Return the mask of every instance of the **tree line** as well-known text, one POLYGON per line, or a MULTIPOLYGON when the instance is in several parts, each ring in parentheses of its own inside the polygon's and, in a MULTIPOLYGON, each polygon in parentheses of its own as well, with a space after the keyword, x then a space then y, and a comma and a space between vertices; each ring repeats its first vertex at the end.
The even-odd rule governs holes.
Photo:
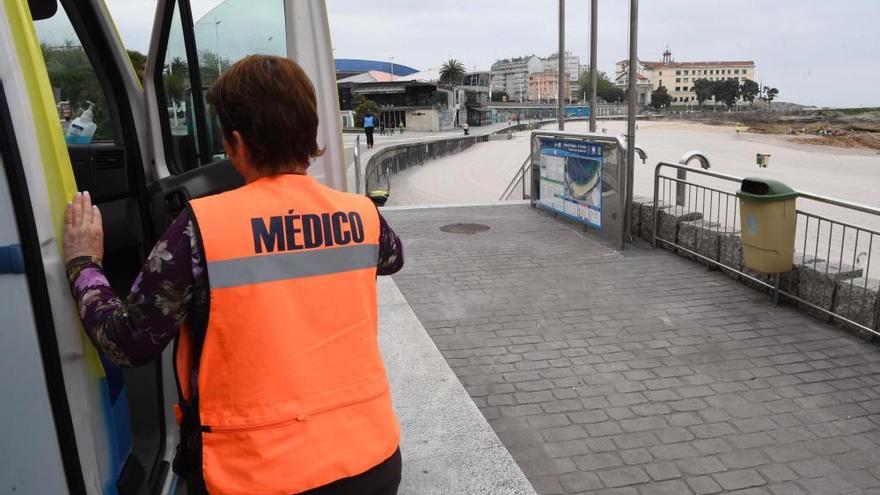
MULTIPOLYGON (((774 87, 765 86, 761 88, 757 82, 746 78, 741 83, 735 79, 731 78, 713 81, 705 78, 694 79, 693 92, 700 108, 702 108, 704 102, 711 100, 722 103, 729 109, 733 107, 740 98, 753 105, 755 99, 761 99, 768 102, 768 108, 774 99, 778 96, 779 90, 774 87)), ((652 92, 650 106, 656 110, 669 107, 672 103, 672 98, 669 94, 667 88, 662 85, 652 92)))

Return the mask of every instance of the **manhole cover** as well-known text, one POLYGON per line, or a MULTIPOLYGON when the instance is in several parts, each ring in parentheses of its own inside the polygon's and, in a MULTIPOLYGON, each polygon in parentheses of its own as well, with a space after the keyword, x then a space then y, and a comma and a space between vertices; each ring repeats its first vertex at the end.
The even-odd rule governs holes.
POLYGON ((462 234, 473 234, 489 230, 489 226, 481 224, 467 223, 454 223, 456 224, 451 224, 440 227, 441 231, 449 233, 462 234))

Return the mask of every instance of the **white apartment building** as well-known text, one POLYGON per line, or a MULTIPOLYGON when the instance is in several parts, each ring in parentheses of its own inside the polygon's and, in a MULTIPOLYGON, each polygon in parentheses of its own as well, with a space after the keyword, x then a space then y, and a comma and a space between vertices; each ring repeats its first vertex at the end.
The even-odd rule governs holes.
POLYGON ((529 73, 540 72, 543 68, 542 60, 536 56, 532 55, 508 59, 503 59, 495 62, 490 68, 491 80, 491 91, 502 91, 506 92, 510 101, 527 101, 529 96, 528 91, 529 73))
MULTIPOLYGON (((543 58, 532 55, 499 60, 492 64, 490 71, 491 79, 491 88, 493 92, 502 91, 506 92, 510 101, 517 101, 521 102, 530 100, 529 81, 530 74, 558 70, 558 54, 554 53, 547 57, 543 58)), ((577 84, 580 71, 580 59, 566 51, 565 62, 565 70, 568 74, 571 82, 571 88, 570 93, 577 91, 577 84)))

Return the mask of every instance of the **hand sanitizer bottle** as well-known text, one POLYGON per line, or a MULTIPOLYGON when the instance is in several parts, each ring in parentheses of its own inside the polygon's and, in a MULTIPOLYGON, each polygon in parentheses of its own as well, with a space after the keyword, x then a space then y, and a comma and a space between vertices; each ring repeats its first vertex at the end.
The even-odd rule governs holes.
POLYGON ((65 138, 68 144, 90 144, 97 127, 93 120, 93 110, 94 104, 90 101, 85 101, 89 106, 80 116, 73 120, 68 128, 65 138))

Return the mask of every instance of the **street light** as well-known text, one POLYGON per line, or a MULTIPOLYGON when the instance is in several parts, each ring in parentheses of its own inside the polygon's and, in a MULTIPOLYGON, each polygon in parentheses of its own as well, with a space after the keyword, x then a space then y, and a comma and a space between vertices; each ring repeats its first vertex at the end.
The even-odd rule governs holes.
POLYGON ((394 78, 394 62, 395 56, 390 56, 389 59, 391 63, 391 73, 392 77, 391 79, 393 82, 394 78))
POLYGON ((218 27, 222 20, 217 20, 219 21, 214 22, 215 30, 215 43, 217 55, 217 59, 218 77, 222 74, 221 59, 219 43, 218 27))

